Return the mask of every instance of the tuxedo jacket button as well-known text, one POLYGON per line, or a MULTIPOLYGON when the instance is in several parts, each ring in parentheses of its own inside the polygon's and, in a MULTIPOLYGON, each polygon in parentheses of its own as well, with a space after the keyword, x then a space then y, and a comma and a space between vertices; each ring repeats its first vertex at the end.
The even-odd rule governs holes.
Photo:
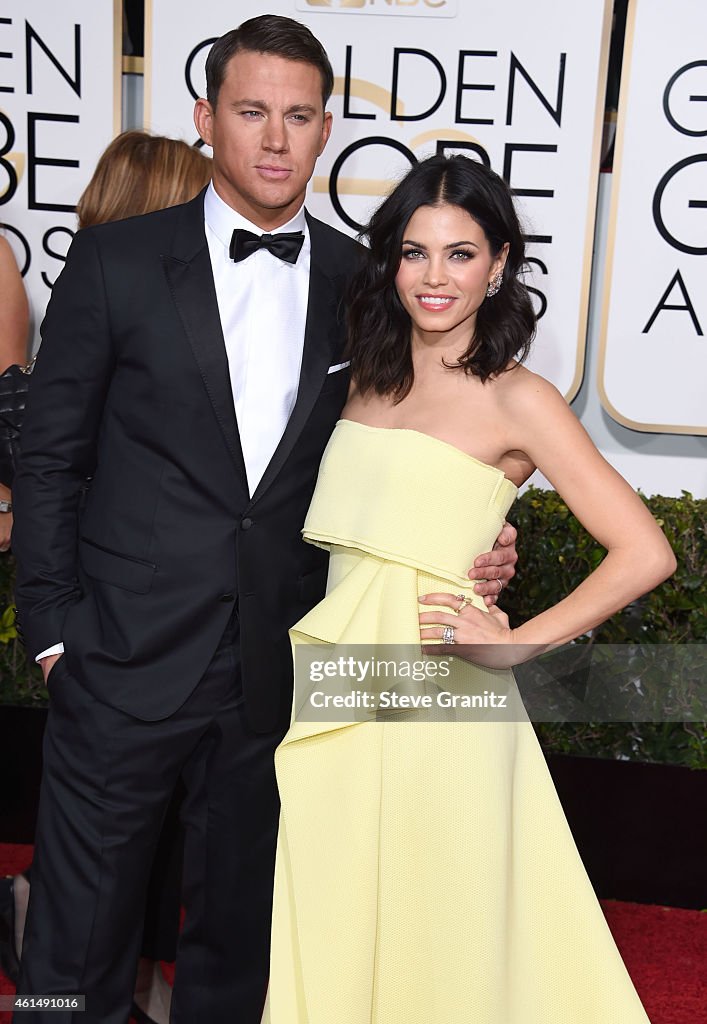
POLYGON ((253 520, 247 517, 242 520, 240 525, 242 530, 249 530, 253 525, 253 520))
POLYGON ((235 593, 227 593, 220 596, 218 600, 224 603, 233 602, 235 599, 235 593))

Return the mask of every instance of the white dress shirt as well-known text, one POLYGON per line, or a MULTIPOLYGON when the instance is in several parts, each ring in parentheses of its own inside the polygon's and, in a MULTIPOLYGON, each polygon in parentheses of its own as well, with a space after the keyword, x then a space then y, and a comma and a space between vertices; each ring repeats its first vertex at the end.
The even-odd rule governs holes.
MULTIPOLYGON (((233 229, 243 228, 259 236, 264 231, 237 213, 220 198, 211 183, 206 191, 204 206, 205 228, 227 356, 235 409, 250 494, 254 492, 281 438, 296 400, 302 359, 308 300, 311 244, 303 206, 291 220, 274 231, 304 231, 304 242, 296 264, 286 263, 265 249, 257 251, 237 264, 230 259, 229 251, 233 229)), ((35 660, 65 651, 61 643, 40 653, 35 660)))
POLYGON ((291 220, 272 233, 299 231, 304 232, 304 243, 295 264, 286 263, 263 248, 236 264, 230 259, 229 250, 233 229, 242 228, 260 236, 264 231, 237 213, 218 196, 212 183, 206 192, 204 207, 206 231, 220 316, 225 342, 237 421, 246 469, 250 494, 254 492, 282 436, 296 400, 302 359, 308 300, 311 245, 303 206, 291 220))

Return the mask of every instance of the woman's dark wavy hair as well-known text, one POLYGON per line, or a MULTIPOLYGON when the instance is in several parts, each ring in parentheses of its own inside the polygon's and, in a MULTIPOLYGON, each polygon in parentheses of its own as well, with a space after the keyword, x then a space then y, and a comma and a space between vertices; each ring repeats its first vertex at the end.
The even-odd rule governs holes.
POLYGON ((507 241, 509 246, 501 288, 495 296, 485 298, 477 313, 475 331, 458 362, 449 365, 486 380, 492 375, 503 371, 512 357, 524 361, 535 332, 535 316, 527 289, 517 277, 525 265, 525 245, 510 191, 503 179, 484 165, 463 156, 435 156, 416 164, 378 209, 361 235, 369 240, 370 248, 348 291, 347 344, 352 374, 361 393, 391 394, 398 403, 410 392, 414 378, 410 343, 411 321, 399 298, 394 282, 400 265, 404 231, 418 207, 452 205, 464 209, 482 228, 495 258, 507 241))

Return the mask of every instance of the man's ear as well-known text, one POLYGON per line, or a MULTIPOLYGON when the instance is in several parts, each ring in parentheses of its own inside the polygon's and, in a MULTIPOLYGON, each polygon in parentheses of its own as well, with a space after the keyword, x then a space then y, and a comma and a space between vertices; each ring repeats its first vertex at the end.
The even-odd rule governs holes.
POLYGON ((331 133, 333 122, 333 115, 327 111, 324 114, 322 130, 322 137, 321 144, 318 155, 321 155, 325 148, 331 133))
POLYGON ((212 146, 212 133, 213 111, 210 103, 205 98, 198 98, 195 104, 194 111, 194 121, 198 134, 207 145, 212 146))

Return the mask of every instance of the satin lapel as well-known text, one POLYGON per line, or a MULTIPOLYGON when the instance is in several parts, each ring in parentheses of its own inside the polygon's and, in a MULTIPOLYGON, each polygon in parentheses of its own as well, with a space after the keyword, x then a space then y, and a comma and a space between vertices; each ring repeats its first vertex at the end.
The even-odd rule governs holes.
POLYGON ((253 496, 254 502, 266 491, 283 467, 306 423, 326 377, 337 334, 337 309, 339 290, 326 268, 328 264, 326 247, 322 245, 316 223, 308 219, 312 245, 311 254, 309 292, 302 363, 296 402, 280 442, 259 483, 253 496))
POLYGON ((246 472, 237 426, 227 357, 218 308, 209 252, 204 230, 203 193, 180 209, 181 216, 170 254, 163 255, 162 260, 175 304, 229 451, 234 460, 247 494, 246 472))

